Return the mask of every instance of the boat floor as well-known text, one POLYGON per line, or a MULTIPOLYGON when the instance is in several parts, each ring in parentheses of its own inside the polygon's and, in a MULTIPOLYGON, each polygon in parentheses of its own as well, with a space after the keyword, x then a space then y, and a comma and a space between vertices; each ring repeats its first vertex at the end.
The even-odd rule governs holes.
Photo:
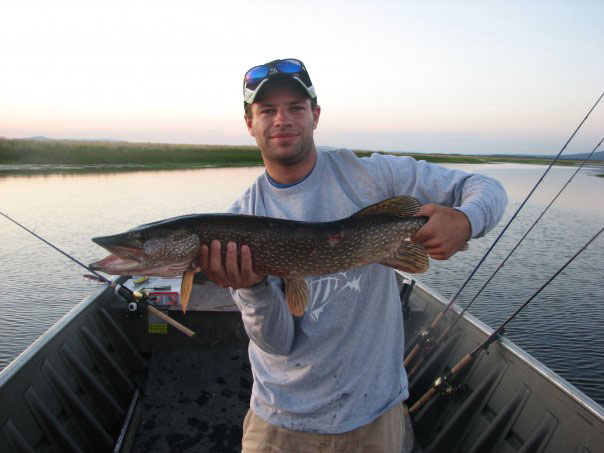
MULTIPOLYGON (((247 348, 219 347, 210 347, 206 345, 198 348, 185 347, 166 350, 159 348, 152 352, 149 367, 148 380, 142 398, 140 421, 132 449, 133 453, 154 452, 240 452, 243 420, 248 409, 253 381, 247 348)), ((239 312, 228 292, 197 274, 195 279, 187 312, 239 312)), ((169 311, 173 317, 181 317, 181 306, 170 306, 169 311)), ((422 450, 416 445, 413 452, 418 453, 422 450)), ((184 324, 188 321, 185 315, 180 319, 184 324)), ((205 324, 205 330, 211 327, 205 324)))
POLYGON ((142 400, 142 414, 132 452, 212 451, 231 452, 240 451, 243 419, 249 405, 252 383, 251 372, 246 350, 229 349, 220 349, 156 351, 152 356, 148 381, 142 400))

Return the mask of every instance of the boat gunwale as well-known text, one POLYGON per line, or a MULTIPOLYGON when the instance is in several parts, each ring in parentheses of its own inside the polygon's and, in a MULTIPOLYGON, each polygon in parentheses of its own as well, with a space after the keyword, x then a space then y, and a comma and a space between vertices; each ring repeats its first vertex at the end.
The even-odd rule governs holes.
MULTIPOLYGON (((595 401, 561 376, 506 337, 502 336, 497 341, 501 346, 527 365, 548 381, 554 385, 577 403, 583 407, 604 423, 604 407, 595 401)), ((438 292, 410 276, 400 271, 395 272, 406 278, 415 280, 415 286, 419 286, 425 293, 444 306, 447 305, 446 299, 438 292)), ((472 326, 489 337, 495 330, 468 312, 465 312, 462 317, 472 326)), ((458 314, 462 313, 462 308, 458 304, 453 304, 452 309, 458 314)))
MULTIPOLYGON (((4 369, 0 370, 0 388, 2 387, 25 366, 29 363, 29 360, 33 358, 45 347, 52 342, 57 335, 75 319, 88 309, 101 295, 107 291, 113 292, 114 288, 104 285, 98 288, 75 305, 32 343, 8 364, 4 369)), ((117 280, 122 277, 116 277, 113 281, 117 280)))

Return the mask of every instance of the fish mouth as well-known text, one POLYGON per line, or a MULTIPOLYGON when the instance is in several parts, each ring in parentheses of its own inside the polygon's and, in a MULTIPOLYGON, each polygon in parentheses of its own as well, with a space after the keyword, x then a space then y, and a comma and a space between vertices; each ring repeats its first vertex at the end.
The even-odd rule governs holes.
POLYGON ((165 277, 175 277, 182 274, 189 269, 194 258, 194 254, 183 258, 179 261, 174 262, 165 260, 160 260, 163 262, 154 262, 145 254, 144 245, 144 241, 136 235, 127 232, 119 234, 92 238, 92 241, 99 245, 112 254, 89 265, 90 269, 112 275, 143 275, 165 277))
POLYGON ((113 254, 92 263, 88 267, 92 270, 101 272, 112 275, 142 275, 164 277, 175 277, 184 273, 191 266, 192 258, 188 258, 179 262, 173 263, 152 265, 147 263, 131 259, 123 258, 113 254))
POLYGON ((134 271, 141 263, 137 261, 123 258, 112 254, 102 259, 89 264, 89 268, 93 270, 102 272, 113 275, 118 275, 122 272, 134 271))

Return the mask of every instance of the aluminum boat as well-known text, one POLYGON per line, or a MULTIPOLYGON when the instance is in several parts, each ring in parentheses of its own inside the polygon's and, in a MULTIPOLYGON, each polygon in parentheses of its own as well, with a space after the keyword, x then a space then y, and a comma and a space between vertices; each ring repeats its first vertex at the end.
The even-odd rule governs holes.
MULTIPOLYGON (((83 300, 0 373, 0 452, 219 452, 240 451, 242 420, 249 406, 252 378, 247 352, 248 338, 229 292, 202 278, 196 278, 186 316, 175 303, 155 307, 197 333, 192 339, 149 313, 143 305, 132 307, 107 284, 83 300)), ((460 375, 413 415, 417 451, 454 452, 604 452, 604 408, 504 337, 497 340, 460 375)), ((440 377, 493 331, 471 314, 464 314, 453 330, 414 373, 410 380, 410 405, 417 401, 440 377)), ((424 286, 399 273, 407 339, 411 339, 444 308, 444 300, 424 286)), ((122 284, 127 278, 121 277, 114 282, 122 284)))

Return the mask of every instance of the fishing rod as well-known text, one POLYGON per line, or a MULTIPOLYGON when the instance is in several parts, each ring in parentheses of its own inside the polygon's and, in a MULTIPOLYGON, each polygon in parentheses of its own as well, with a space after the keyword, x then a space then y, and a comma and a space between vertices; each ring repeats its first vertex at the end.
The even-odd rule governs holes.
POLYGON ((528 194, 488 249, 454 295, 449 301, 443 310, 438 314, 430 325, 421 329, 409 345, 405 351, 404 366, 407 367, 423 345, 432 344, 432 334, 446 313, 451 307, 459 295, 463 290, 482 264, 522 209, 558 159, 589 117, 600 101, 604 96, 603 92, 574 131, 561 149, 551 162, 548 167, 528 194))
POLYGON ((423 362, 425 358, 430 356, 431 351, 444 340, 459 320, 470 307, 503 266, 541 219, 570 183, 604 141, 604 136, 579 166, 534 222, 522 237, 494 271, 488 279, 478 291, 474 297, 449 325, 445 328, 436 341, 433 342, 430 348, 424 348, 418 353, 420 354, 413 367, 407 373, 409 377, 413 376, 423 362))
POLYGON ((557 271, 524 303, 511 315, 493 332, 471 352, 467 354, 446 374, 436 379, 428 391, 410 408, 409 413, 414 414, 422 407, 438 392, 446 394, 450 394, 455 390, 449 382, 472 362, 473 362, 480 352, 484 350, 500 336, 506 326, 510 322, 550 283, 581 253, 604 231, 604 226, 557 271))
POLYGON ((151 305, 147 303, 147 297, 145 293, 141 291, 133 291, 126 287, 110 280, 93 270, 69 254, 65 252, 34 232, 10 217, 6 214, 0 211, 0 215, 4 217, 40 240, 88 271, 96 278, 103 283, 107 283, 111 287, 116 289, 116 292, 136 306, 132 311, 137 311, 139 303, 143 303, 147 310, 156 316, 165 321, 181 332, 190 337, 195 337, 196 333, 163 313, 151 305))

